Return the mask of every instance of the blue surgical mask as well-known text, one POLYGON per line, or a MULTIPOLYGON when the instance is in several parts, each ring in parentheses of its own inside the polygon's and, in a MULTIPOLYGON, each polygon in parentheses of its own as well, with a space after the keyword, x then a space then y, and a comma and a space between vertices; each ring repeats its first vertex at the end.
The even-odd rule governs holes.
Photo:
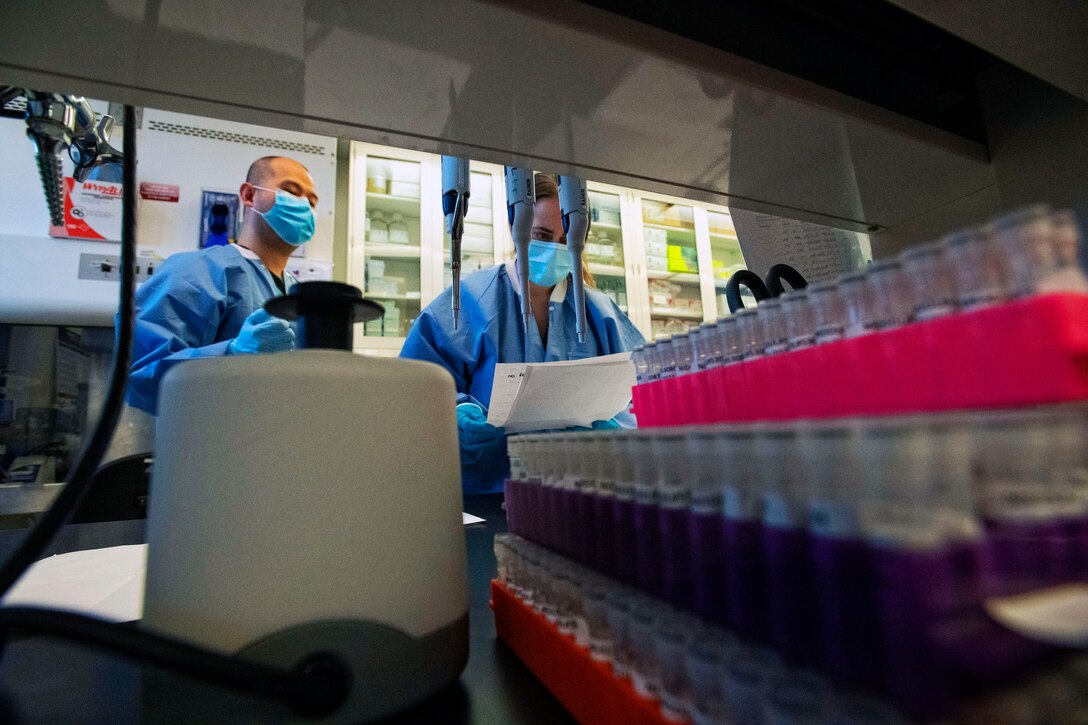
POLYGON ((311 240, 315 230, 315 221, 313 211, 308 200, 294 195, 284 190, 255 186, 254 188, 275 192, 275 200, 271 208, 263 213, 252 207, 253 211, 264 219, 275 233, 286 243, 292 246, 298 246, 311 240))
POLYGON ((554 286, 572 271, 572 261, 568 248, 562 244, 537 240, 531 240, 529 247, 529 279, 535 284, 546 287, 554 286))

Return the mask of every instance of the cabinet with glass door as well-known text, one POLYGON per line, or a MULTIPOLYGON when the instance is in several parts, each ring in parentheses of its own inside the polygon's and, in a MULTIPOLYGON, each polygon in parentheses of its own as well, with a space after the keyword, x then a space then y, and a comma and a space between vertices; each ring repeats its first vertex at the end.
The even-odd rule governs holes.
POLYGON ((589 188, 590 224, 584 251, 584 263, 594 279, 597 289, 610 298, 626 314, 629 310, 627 277, 622 230, 621 194, 589 188))
MULTIPOLYGON (((496 205, 496 190, 503 190, 502 166, 472 162, 471 167, 468 211, 465 218, 461 249, 461 278, 494 265, 499 261, 495 248, 501 238, 501 229, 497 228, 496 205)), ((452 285, 452 273, 450 255, 450 237, 443 220, 442 276, 441 289, 445 289, 452 285)))
MULTIPOLYGON (((720 318, 730 314, 725 294, 725 287, 730 277, 737 271, 746 268, 738 237, 730 213, 726 210, 708 210, 708 226, 715 301, 716 299, 716 317, 720 318)), ((742 298, 747 306, 755 303, 746 288, 742 288, 742 298)))
POLYGON ((362 289, 365 295, 383 305, 386 314, 381 318, 355 327, 355 349, 384 354, 396 354, 408 330, 432 292, 431 269, 426 256, 435 243, 430 241, 435 223, 427 206, 435 176, 431 155, 356 142, 352 144, 351 201, 351 224, 349 244, 349 281, 362 289))
POLYGON ((704 318, 693 207, 654 198, 642 197, 641 202, 643 243, 647 284, 651 338, 659 338, 681 333, 700 324, 704 318))

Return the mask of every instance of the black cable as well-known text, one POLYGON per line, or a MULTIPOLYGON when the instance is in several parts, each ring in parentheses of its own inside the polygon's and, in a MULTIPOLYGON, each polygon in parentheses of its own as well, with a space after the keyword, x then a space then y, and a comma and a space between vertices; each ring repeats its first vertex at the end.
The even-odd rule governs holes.
POLYGON ((0 641, 5 640, 12 630, 24 630, 54 636, 107 650, 113 653, 185 675, 210 684, 228 687, 238 691, 285 703, 303 715, 319 717, 331 714, 344 702, 352 687, 347 670, 332 654, 320 653, 309 656, 290 671, 250 662, 245 662, 141 629, 124 626, 80 614, 28 607, 2 607, 0 611, 0 641))
POLYGON ((125 105, 123 152, 123 190, 120 293, 118 334, 108 386, 101 412, 90 437, 80 453, 61 492, 0 570, 0 596, 6 593, 31 564, 38 559, 58 531, 71 519, 85 495, 112 438, 122 407, 129 364, 133 326, 136 250, 135 232, 136 188, 136 146, 135 109, 125 105))

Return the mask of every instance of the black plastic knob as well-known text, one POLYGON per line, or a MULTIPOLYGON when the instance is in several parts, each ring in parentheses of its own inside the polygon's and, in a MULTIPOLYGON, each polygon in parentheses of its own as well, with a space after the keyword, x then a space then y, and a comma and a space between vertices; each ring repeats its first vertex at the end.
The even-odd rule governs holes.
POLYGON ((376 302, 363 298, 362 293, 357 287, 339 282, 312 281, 295 284, 287 295, 274 298, 265 303, 264 308, 269 314, 291 321, 297 320, 298 347, 302 349, 321 348, 351 351, 353 344, 353 325, 377 319, 384 315, 384 307, 376 302))

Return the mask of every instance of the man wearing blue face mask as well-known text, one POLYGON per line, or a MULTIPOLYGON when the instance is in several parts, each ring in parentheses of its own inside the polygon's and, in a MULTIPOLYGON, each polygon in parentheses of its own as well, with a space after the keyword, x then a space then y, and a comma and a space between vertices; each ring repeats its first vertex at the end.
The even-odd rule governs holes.
POLYGON ((313 238, 315 223, 313 210, 318 202, 313 181, 305 167, 290 158, 273 156, 257 159, 251 166, 239 191, 244 217, 237 244, 171 255, 137 291, 135 331, 126 403, 156 415, 159 383, 165 372, 180 361, 214 356, 279 352, 294 348, 294 333, 288 323, 265 313, 262 306, 269 298, 284 294, 296 281, 285 269, 294 249, 313 238))
MULTIPOLYGON (((454 330, 449 288, 439 296, 419 315, 408 335, 400 356, 434 362, 448 369, 458 386, 457 406, 463 490, 466 494, 499 492, 509 469, 504 431, 485 423, 496 363, 525 361, 525 336, 520 310, 520 290, 515 263, 511 262, 466 276, 461 283, 460 326, 454 330)), ((529 362, 572 360, 629 351, 644 340, 636 328, 608 297, 594 288, 587 274, 586 313, 589 332, 586 343, 578 343, 573 294, 568 294, 571 257, 566 247, 555 177, 536 174, 536 200, 530 250, 530 296, 535 325, 529 332, 529 362)), ((594 422, 594 428, 633 427, 634 420, 625 413, 611 420, 594 422)))

